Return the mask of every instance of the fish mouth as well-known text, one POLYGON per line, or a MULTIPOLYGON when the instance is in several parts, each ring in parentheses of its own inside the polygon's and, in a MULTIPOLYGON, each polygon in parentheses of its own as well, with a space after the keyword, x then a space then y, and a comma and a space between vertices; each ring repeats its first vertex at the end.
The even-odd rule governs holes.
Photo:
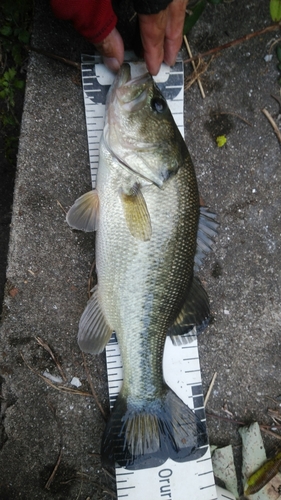
MULTIPOLYGON (((153 82, 152 76, 147 72, 131 79, 131 69, 130 64, 124 63, 117 74, 108 95, 107 106, 108 115, 109 119, 105 125, 103 135, 104 142, 107 149, 110 153, 119 163, 124 169, 131 172, 150 184, 154 184, 161 189, 165 180, 152 173, 147 163, 143 158, 143 162, 149 175, 134 169, 130 161, 128 162, 126 158, 122 158, 114 146, 112 148, 110 144, 109 120, 111 120, 113 130, 116 128, 114 123, 119 104, 124 111, 129 113, 138 111, 142 106, 147 97, 147 93, 150 83, 153 82)), ((139 144, 134 153, 139 153, 149 150, 151 152, 159 148, 158 144, 147 143, 143 144, 139 144)))
POLYGON ((140 75, 133 78, 131 76, 131 67, 129 63, 123 63, 119 70, 116 77, 117 83, 117 88, 119 88, 124 85, 124 86, 129 85, 133 85, 137 84, 140 85, 149 81, 152 79, 150 73, 146 72, 140 75))
POLYGON ((115 94, 116 98, 119 102, 123 110, 129 113, 137 111, 141 109, 147 100, 148 92, 150 88, 153 81, 151 75, 147 72, 138 76, 134 78, 131 78, 131 70, 129 64, 124 64, 121 68, 117 86, 115 90, 115 94))
POLYGON ((130 81, 131 79, 131 68, 129 63, 123 63, 118 72, 116 78, 116 87, 119 88, 130 81))

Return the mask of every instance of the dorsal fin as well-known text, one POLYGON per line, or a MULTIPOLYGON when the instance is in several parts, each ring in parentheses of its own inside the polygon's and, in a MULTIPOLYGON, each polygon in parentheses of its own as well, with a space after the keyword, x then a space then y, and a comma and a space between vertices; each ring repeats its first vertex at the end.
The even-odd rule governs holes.
POLYGON ((214 238, 216 237, 219 224, 216 220, 217 216, 215 213, 209 211, 208 207, 202 206, 200 208, 200 214, 198 227, 197 238, 197 248, 195 257, 194 262, 194 271, 198 271, 200 265, 201 265, 204 258, 207 253, 211 251, 214 243, 214 238))
POLYGON ((176 345, 189 343, 200 333, 201 333, 208 324, 210 312, 208 296, 200 281, 197 277, 193 277, 192 283, 186 300, 183 305, 181 310, 173 324, 169 329, 167 333, 171 338, 172 342, 176 345))

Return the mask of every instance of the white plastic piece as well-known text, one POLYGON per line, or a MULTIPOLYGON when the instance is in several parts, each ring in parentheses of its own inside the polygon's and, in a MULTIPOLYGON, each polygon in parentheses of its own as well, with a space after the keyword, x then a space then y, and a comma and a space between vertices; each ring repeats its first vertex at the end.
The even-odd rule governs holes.
POLYGON ((72 385, 78 388, 82 385, 82 384, 79 379, 80 378, 74 377, 73 377, 70 383, 72 385))

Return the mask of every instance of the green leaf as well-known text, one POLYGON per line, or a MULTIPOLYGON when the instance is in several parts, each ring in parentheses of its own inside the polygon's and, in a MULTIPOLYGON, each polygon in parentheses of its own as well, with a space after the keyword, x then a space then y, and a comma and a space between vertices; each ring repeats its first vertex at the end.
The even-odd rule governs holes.
POLYGON ((15 80, 14 83, 14 87, 18 89, 22 89, 24 88, 25 82, 22 80, 15 80))
POLYGON ((206 6, 207 0, 200 0, 194 7, 192 10, 192 14, 190 15, 186 15, 184 24, 183 33, 184 35, 188 34, 201 15, 204 10, 206 6))
POLYGON ((19 66, 21 66, 22 62, 22 56, 21 47, 19 44, 15 44, 12 48, 12 56, 16 65, 19 66))
POLYGON ((27 30, 23 29, 19 31, 18 37, 19 41, 25 44, 27 44, 28 43, 30 38, 30 34, 27 30))
POLYGON ((227 140, 227 139, 225 135, 221 135, 216 138, 216 142, 218 147, 222 147, 226 144, 227 140))
POLYGON ((270 0, 270 6, 269 4, 271 19, 275 22, 279 22, 281 19, 281 0, 270 0))
POLYGON ((9 82, 13 80, 16 74, 16 70, 13 66, 12 68, 10 68, 5 72, 3 76, 4 76, 5 80, 9 82))
POLYGON ((276 51, 277 58, 279 62, 280 61, 281 63, 281 46, 279 46, 281 45, 277 46, 276 51))
POLYGON ((5 36, 9 36, 12 35, 12 30, 11 26, 7 26, 9 25, 5 26, 4 25, 1 29, 0 27, 0 33, 5 36))

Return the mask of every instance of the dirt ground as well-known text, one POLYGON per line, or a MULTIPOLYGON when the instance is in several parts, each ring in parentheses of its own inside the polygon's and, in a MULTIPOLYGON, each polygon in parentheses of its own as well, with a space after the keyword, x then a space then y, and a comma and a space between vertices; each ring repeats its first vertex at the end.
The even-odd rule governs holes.
MULTIPOLYGON (((0 496, 2 500, 26 499, 78 499, 109 500, 115 484, 100 467, 99 450, 104 420, 92 394, 90 379, 104 412, 109 413, 104 355, 83 357, 76 343, 77 325, 87 299, 88 277, 94 257, 94 236, 70 231, 65 221, 65 212, 79 195, 91 188, 82 92, 79 71, 34 53, 30 58, 15 189, 6 287, 1 328, 0 364, 1 372, 0 496), (50 385, 42 377, 44 373, 62 377, 62 383, 50 385), (78 389, 70 383, 76 376, 82 384, 78 389), (54 362, 44 343, 48 345, 57 358, 54 362)), ((217 377, 207 408, 210 443, 218 445, 234 444, 238 468, 240 461, 240 441, 235 422, 269 424, 268 407, 279 409, 272 400, 280 394, 280 337, 281 233, 280 228, 281 176, 280 145, 271 126, 261 110, 265 107, 280 126, 280 108, 272 94, 280 97, 279 74, 273 42, 280 38, 280 30, 259 36, 221 52, 212 61, 201 79, 207 96, 203 100, 196 84, 185 92, 185 119, 186 141, 195 164, 201 194, 206 204, 219 215, 220 228, 214 251, 208 258, 200 274, 208 291, 211 302, 213 321, 198 341, 204 389, 205 393, 215 372, 217 377), (216 137, 225 135, 228 142, 222 147, 217 146, 216 137), (267 54, 272 54, 272 60, 264 60, 267 54)), ((194 53, 202 52, 266 27, 271 23, 267 0, 235 0, 208 7, 188 39, 194 53)), ((81 53, 93 51, 68 24, 54 19, 46 0, 36 2, 33 45, 79 62, 81 53)), ((279 441, 264 436, 269 453, 279 441)), ((191 74, 190 64, 186 64, 186 77, 191 74)))

